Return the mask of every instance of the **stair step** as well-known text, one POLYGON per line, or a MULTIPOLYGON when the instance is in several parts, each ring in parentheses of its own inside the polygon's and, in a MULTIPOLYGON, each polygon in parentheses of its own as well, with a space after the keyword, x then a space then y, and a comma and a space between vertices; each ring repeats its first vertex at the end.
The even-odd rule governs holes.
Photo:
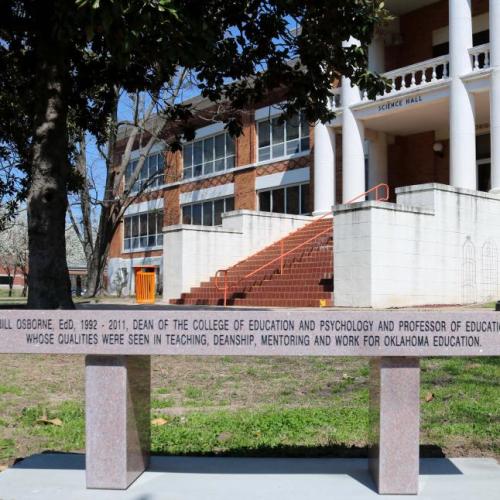
MULTIPOLYGON (((318 307, 322 304, 331 305, 333 285, 333 218, 315 220, 235 265, 227 270, 228 296, 228 305, 239 305, 271 307, 318 307), (283 258, 283 275, 280 271, 282 263, 279 257, 282 251, 286 252, 293 250, 283 258)), ((192 288, 190 292, 183 293, 179 299, 171 299, 170 304, 203 305, 223 305, 223 296, 224 278, 219 276, 192 288)))

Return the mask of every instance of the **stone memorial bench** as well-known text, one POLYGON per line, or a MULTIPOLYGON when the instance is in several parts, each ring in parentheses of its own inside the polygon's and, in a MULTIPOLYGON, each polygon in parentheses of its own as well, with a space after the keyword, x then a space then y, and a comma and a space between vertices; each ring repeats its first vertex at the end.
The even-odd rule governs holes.
POLYGON ((420 358, 428 356, 500 356, 500 315, 493 312, 341 312, 329 310, 160 310, 94 310, 72 311, 0 311, 0 353, 61 354, 85 354, 86 367, 86 479, 88 488, 125 489, 147 468, 150 448, 150 417, 151 355, 332 356, 362 356, 371 358, 370 393, 370 467, 380 494, 414 494, 418 493, 419 455, 420 358))

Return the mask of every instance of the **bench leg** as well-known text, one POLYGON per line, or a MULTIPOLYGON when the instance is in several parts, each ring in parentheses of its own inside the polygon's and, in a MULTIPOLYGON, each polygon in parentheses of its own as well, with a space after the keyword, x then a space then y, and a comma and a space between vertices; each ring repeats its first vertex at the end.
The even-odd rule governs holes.
POLYGON ((151 373, 150 356, 100 356, 88 355, 86 359, 86 478, 87 488, 117 489, 126 489, 148 466, 150 446, 150 399, 151 373))
POLYGON ((420 380, 420 364, 418 358, 381 357, 371 359, 370 404, 370 443, 371 447, 370 466, 371 472, 380 494, 418 494, 419 464, 420 380))

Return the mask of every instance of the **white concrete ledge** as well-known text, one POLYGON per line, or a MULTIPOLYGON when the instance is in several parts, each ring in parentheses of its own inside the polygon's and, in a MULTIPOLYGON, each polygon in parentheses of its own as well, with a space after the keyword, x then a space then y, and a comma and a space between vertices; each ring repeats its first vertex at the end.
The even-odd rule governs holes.
POLYGON ((453 186, 437 183, 425 183, 427 184, 414 185, 395 188, 396 195, 402 194, 424 192, 433 191, 437 191, 453 193, 485 199, 500 200, 500 194, 485 192, 464 188, 458 188, 453 186))
POLYGON ((430 215, 434 215, 435 211, 431 209, 428 209, 417 206, 412 206, 394 203, 375 201, 363 201, 354 203, 337 205, 332 207, 333 214, 336 215, 342 213, 364 210, 378 209, 379 210, 387 210, 397 212, 402 212, 419 214, 430 215))
POLYGON ((234 230, 225 228, 221 226, 208 226, 202 225, 180 224, 175 225, 167 226, 163 228, 163 233, 169 233, 181 231, 187 231, 209 233, 224 233, 241 234, 241 231, 234 230))

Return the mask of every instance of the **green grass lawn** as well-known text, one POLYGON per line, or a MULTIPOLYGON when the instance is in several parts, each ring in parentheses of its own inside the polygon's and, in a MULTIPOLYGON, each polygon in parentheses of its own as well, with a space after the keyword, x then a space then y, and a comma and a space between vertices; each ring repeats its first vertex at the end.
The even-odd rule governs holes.
MULTIPOLYGON (((161 418, 161 425, 152 426, 152 451, 167 454, 215 454, 245 456, 275 456, 366 455, 368 428, 368 362, 364 359, 330 358, 195 358, 191 357, 169 358, 156 357, 153 364, 152 420, 161 418)), ((0 463, 10 462, 17 457, 44 450, 79 451, 84 449, 83 358, 48 356, 0 356, 4 375, 0 391, 0 463), (54 418, 61 419, 61 426, 45 422, 54 418), (72 366, 71 374, 61 380, 72 366)), ((500 358, 433 358, 422 361, 421 409, 421 444, 439 450, 448 456, 500 456, 500 358)))

